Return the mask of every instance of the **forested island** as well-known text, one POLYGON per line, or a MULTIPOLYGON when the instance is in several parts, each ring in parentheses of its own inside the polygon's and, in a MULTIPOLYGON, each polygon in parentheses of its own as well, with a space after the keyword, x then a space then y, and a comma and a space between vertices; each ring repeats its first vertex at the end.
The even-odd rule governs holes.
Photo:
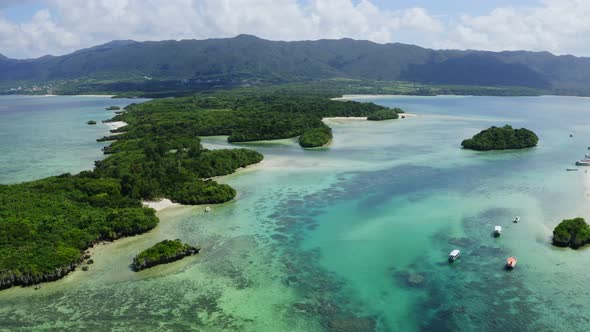
POLYGON ((525 128, 517 129, 513 129, 510 125, 506 125, 503 127, 492 127, 482 131, 474 136, 473 138, 464 140, 461 144, 463 148, 481 151, 514 149, 520 149, 533 147, 537 145, 538 141, 537 135, 533 132, 525 128))
POLYGON ((565 219, 557 226, 555 228, 553 232, 553 244, 560 247, 569 247, 576 249, 586 244, 590 243, 590 226, 586 223, 584 218, 565 219))
POLYGON ((132 262, 133 269, 137 272, 157 265, 164 264, 176 261, 188 256, 194 255, 200 252, 200 248, 189 245, 182 242, 178 239, 174 240, 164 240, 141 252, 133 258, 133 264, 132 262))
POLYGON ((154 210, 144 207, 141 200, 165 198, 185 204, 224 203, 234 198, 237 191, 225 184, 220 184, 209 178, 232 173, 238 169, 262 161, 263 155, 255 151, 244 149, 207 150, 201 145, 199 136, 228 135, 231 142, 284 138, 300 136, 300 144, 305 147, 322 146, 332 138, 331 129, 320 120, 324 117, 343 116, 367 116, 387 108, 370 103, 333 101, 327 96, 279 95, 232 93, 224 93, 169 99, 155 100, 142 104, 133 104, 125 108, 126 112, 117 115, 110 121, 125 121, 129 125, 112 131, 113 144, 103 149, 108 158, 96 162, 94 170, 82 172, 76 175, 66 174, 35 181, 12 185, 0 185, 0 289, 60 279, 80 265, 87 249, 102 241, 108 241, 149 231, 159 223, 154 210))

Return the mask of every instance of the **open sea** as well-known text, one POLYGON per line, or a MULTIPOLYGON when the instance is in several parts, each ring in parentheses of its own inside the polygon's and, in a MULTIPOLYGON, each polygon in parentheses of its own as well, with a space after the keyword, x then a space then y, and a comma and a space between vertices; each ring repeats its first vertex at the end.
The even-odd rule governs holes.
MULTIPOLYGON (((129 331, 587 331, 590 321, 590 250, 552 247, 551 231, 562 219, 580 216, 590 218, 590 177, 585 170, 566 172, 590 150, 590 99, 573 97, 419 97, 353 97, 402 109, 418 116, 392 121, 326 120, 335 133, 331 146, 317 150, 302 150, 295 139, 239 144, 263 152, 265 162, 219 179, 239 190, 237 199, 205 213, 203 206, 170 208, 159 212, 161 224, 149 233, 97 246, 89 272, 77 271, 59 281, 42 285, 41 289, 14 288, 0 292, 0 331, 129 331), (539 147, 520 151, 480 152, 461 150, 460 142, 487 127, 508 124, 528 128, 539 134, 539 147), (203 247, 201 254, 137 273, 128 268, 134 254, 165 238, 178 239, 203 247), (516 255, 520 261, 513 271, 504 270, 505 259, 516 255), (448 253, 456 247, 463 256, 453 264, 447 262, 448 253), (504 227, 502 237, 494 238, 491 232, 496 224, 504 227), (520 223, 511 222, 518 214, 520 223)), ((135 100, 88 97, 10 97, 0 97, 0 183, 12 183, 91 168, 94 160, 101 158, 101 144, 94 141, 108 132, 106 125, 88 126, 85 121, 110 118, 113 114, 103 108, 113 105, 123 106, 135 100)), ((223 136, 203 139, 207 148, 229 147, 223 136)))

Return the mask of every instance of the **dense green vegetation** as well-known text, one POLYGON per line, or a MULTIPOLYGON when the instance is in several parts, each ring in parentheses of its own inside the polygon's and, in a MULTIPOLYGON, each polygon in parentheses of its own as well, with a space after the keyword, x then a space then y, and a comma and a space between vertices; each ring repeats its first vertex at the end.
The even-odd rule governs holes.
POLYGON ((463 148, 483 151, 492 150, 519 149, 533 147, 537 145, 538 141, 537 135, 533 132, 527 129, 513 129, 510 125, 506 125, 503 127, 492 127, 482 131, 474 136, 473 138, 464 140, 462 143, 463 148))
POLYGON ((397 119, 399 118, 398 111, 402 111, 398 109, 385 109, 387 110, 382 110, 378 111, 373 114, 369 115, 366 120, 375 121, 388 120, 393 119, 397 119))
POLYGON ((133 198, 152 199, 167 197, 176 202, 188 204, 220 203, 228 201, 234 198, 236 193, 231 187, 209 180, 201 180, 205 178, 229 174, 241 167, 260 162, 263 158, 261 154, 252 150, 238 149, 209 151, 202 148, 197 137, 179 137, 166 139, 165 136, 157 137, 146 135, 141 138, 137 138, 130 142, 124 142, 116 149, 117 153, 101 161, 96 162, 95 174, 101 177, 112 177, 120 180, 123 194, 133 198))
POLYGON ((136 272, 156 265, 172 262, 197 253, 201 249, 184 243, 177 239, 178 240, 164 240, 143 251, 133 258, 133 267, 136 272))
POLYGON ((96 178, 92 172, 84 172, 75 176, 65 175, 14 185, 0 185, 0 264, 0 289, 16 285, 28 285, 58 279, 74 269, 81 259, 82 251, 98 241, 115 239, 125 236, 142 233, 155 227, 158 221, 153 210, 143 208, 139 200, 127 197, 122 193, 119 181, 109 178, 96 178))
POLYGON ((332 138, 332 130, 328 126, 324 125, 316 128, 309 129, 302 134, 299 139, 300 146, 307 148, 320 147, 325 145, 329 143, 332 138))
POLYGON ((574 249, 576 249, 590 242, 590 225, 587 224, 584 219, 579 217, 574 219, 568 219, 564 220, 557 226, 555 228, 553 232, 553 244, 557 246, 564 247, 568 246, 574 249))
MULTIPOLYGON (((113 119, 131 124, 124 128, 125 132, 108 152, 114 152, 124 149, 129 149, 131 145, 139 146, 144 144, 134 139, 146 135, 153 137, 178 137, 179 133, 185 133, 195 136, 228 135, 228 142, 239 142, 287 138, 299 136, 313 129, 307 136, 312 141, 323 141, 323 145, 332 137, 321 119, 325 117, 346 116, 363 117, 388 108, 371 103, 362 103, 350 101, 336 101, 324 96, 314 96, 279 94, 254 93, 250 90, 240 90, 230 93, 203 95, 171 99, 156 100, 141 104, 128 106, 126 113, 118 115, 113 119), (330 136, 327 141, 324 136, 330 136)), ((175 148, 167 142, 162 142, 170 148, 175 148)), ((308 141, 304 136, 302 147, 308 141)))

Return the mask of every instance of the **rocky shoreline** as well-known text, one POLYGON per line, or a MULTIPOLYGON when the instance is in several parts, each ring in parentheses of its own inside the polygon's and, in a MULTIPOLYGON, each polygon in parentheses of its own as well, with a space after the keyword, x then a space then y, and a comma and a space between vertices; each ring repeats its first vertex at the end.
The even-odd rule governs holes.
POLYGON ((0 289, 5 289, 10 288, 14 286, 23 286, 23 287, 35 285, 40 283, 45 282, 55 281, 61 279, 67 275, 75 270, 77 266, 81 264, 83 260, 80 258, 77 262, 73 262, 66 266, 61 267, 50 273, 39 276, 35 276, 30 274, 16 275, 8 271, 0 272, 0 289))
POLYGON ((116 234, 110 239, 103 239, 92 241, 87 248, 81 251, 79 258, 75 261, 67 265, 59 267, 52 272, 39 275, 34 275, 29 273, 18 275, 11 271, 7 270, 0 270, 0 290, 7 289, 16 286, 28 287, 29 286, 38 285, 45 282, 50 282, 60 280, 81 266, 83 271, 88 271, 88 266, 94 263, 93 259, 91 259, 91 250, 95 245, 108 243, 123 237, 138 235, 145 232, 140 232, 133 234, 116 234))
POLYGON ((181 243, 179 240, 169 241, 171 240, 165 240, 144 251, 133 258, 132 269, 136 272, 159 265, 173 262, 181 259, 185 257, 194 255, 199 253, 200 248, 181 243), (175 246, 179 247, 172 252, 163 252, 167 249, 164 247, 171 247, 175 246))

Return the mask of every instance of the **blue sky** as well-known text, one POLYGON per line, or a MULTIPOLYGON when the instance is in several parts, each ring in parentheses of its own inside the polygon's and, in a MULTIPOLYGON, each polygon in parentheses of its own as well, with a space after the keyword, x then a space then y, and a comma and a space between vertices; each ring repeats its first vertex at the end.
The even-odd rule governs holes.
POLYGON ((19 4, 16 0, 12 2, 6 3, 0 5, 4 17, 14 22, 25 22, 31 18, 37 11, 42 9, 47 6, 41 1, 24 1, 19 4))
POLYGON ((590 55, 590 44, 585 36, 590 36, 590 0, 337 0, 0 0, 0 53, 15 58, 35 57, 47 54, 57 55, 117 39, 151 40, 174 39, 198 39, 234 36, 241 33, 253 34, 270 40, 295 40, 345 37, 370 40, 378 43, 401 42, 432 48, 460 49, 549 51, 558 54, 590 55))

